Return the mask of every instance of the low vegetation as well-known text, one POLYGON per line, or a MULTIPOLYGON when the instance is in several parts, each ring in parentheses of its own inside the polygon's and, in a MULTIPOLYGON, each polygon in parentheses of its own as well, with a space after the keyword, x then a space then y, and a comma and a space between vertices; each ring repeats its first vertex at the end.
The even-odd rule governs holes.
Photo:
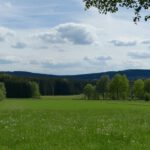
POLYGON ((40 100, 28 99, 19 99, 7 100, 0 102, 0 150, 36 150, 60 150, 100 150, 98 149, 107 150, 150 150, 150 141, 149 143, 150 135, 150 106, 149 102, 136 101, 132 102, 126 101, 96 101, 76 100, 80 97, 72 96, 61 96, 57 97, 44 97, 40 100))

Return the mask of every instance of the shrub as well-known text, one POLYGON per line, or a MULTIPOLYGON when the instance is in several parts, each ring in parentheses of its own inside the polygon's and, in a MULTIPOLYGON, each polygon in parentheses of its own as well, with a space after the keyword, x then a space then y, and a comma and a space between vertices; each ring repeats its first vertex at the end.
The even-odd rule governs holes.
POLYGON ((144 96, 145 101, 150 101, 150 93, 148 93, 146 92, 144 96))

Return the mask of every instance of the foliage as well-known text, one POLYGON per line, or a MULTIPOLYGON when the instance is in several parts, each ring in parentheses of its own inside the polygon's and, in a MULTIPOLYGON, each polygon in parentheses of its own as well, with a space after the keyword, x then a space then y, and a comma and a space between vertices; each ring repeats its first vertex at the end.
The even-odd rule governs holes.
POLYGON ((146 92, 144 95, 145 102, 146 101, 150 101, 150 93, 146 92))
POLYGON ((108 94, 109 90, 109 85, 110 81, 109 76, 105 75, 106 76, 102 76, 100 79, 100 80, 97 81, 96 85, 96 89, 97 93, 101 95, 103 98, 104 100, 108 94))
POLYGON ((41 95, 74 95, 81 94, 83 90, 83 88, 87 83, 87 81, 77 80, 72 80, 61 78, 60 79, 56 78, 44 78, 46 77, 41 78, 37 78, 21 77, 13 76, 5 74, 0 74, 0 82, 4 82, 6 87, 7 95, 8 98, 27 98, 31 97, 30 90, 30 82, 36 82, 39 86, 39 88, 41 95))
POLYGON ((100 96, 99 98, 99 94, 97 90, 96 86, 93 86, 94 90, 93 88, 93 92, 92 99, 95 100, 99 100, 100 96))
POLYGON ((0 101, 6 98, 6 91, 4 83, 0 83, 0 101))
MULTIPOLYGON (((120 8, 121 10, 121 7, 129 9, 132 9, 133 10, 135 14, 134 21, 135 22, 139 21, 141 18, 142 9, 143 11, 144 9, 146 13, 146 10, 149 14, 150 4, 150 0, 83 0, 85 3, 85 5, 87 9, 91 7, 96 7, 102 15, 103 14, 107 14, 108 12, 112 13, 116 13, 120 8)), ((146 22, 149 18, 150 20, 150 14, 144 16, 146 22)))
POLYGON ((56 81, 55 79, 54 93, 56 95, 71 95, 72 91, 72 86, 70 82, 66 79, 57 79, 56 81))
POLYGON ((40 96, 39 85, 35 82, 31 82, 29 83, 31 92, 31 98, 40 98, 40 96))
POLYGON ((84 93, 86 95, 87 99, 96 99, 98 100, 101 95, 103 97, 103 101, 105 99, 119 100, 128 99, 130 98, 131 99, 135 98, 141 100, 146 100, 146 101, 150 100, 150 79, 146 79, 144 82, 142 79, 140 79, 133 81, 129 81, 127 77, 125 75, 117 74, 110 80, 108 76, 103 76, 94 84, 88 84, 85 86, 84 93), (96 87, 95 85, 96 83, 96 87))
POLYGON ((0 77, 0 82, 3 82, 5 84, 5 88, 1 85, 0 87, 3 87, 4 91, 3 89, 4 92, 5 90, 4 95, 6 95, 6 97, 11 98, 25 98, 38 97, 40 96, 39 92, 39 88, 38 84, 30 80, 22 78, 10 76, 10 75, 1 74, 0 77))
POLYGON ((150 79, 146 79, 145 82, 144 88, 145 92, 150 93, 150 79))
POLYGON ((39 98, 41 93, 41 95, 78 95, 84 93, 85 94, 87 99, 101 99, 99 98, 108 99, 129 99, 129 95, 131 99, 135 97, 138 99, 144 100, 150 92, 150 79, 146 79, 143 84, 143 80, 138 80, 134 82, 134 80, 130 80, 130 83, 126 76, 122 75, 119 74, 112 77, 111 75, 111 81, 108 76, 102 76, 98 81, 96 80, 71 80, 66 77, 67 78, 37 78, 21 77, 17 77, 5 74, 0 74, 0 82, 4 83, 6 89, 5 91, 6 97, 11 98, 29 98, 34 97, 39 98), (90 89, 84 87, 89 84, 90 84, 90 89), (89 90, 91 92, 86 92, 89 90), (143 88, 144 85, 144 90, 143 88))
POLYGON ((84 93, 85 97, 89 100, 94 98, 93 97, 95 90, 93 85, 91 84, 87 84, 84 88, 84 93))
POLYGON ((113 99, 124 99, 128 98, 129 92, 129 82, 126 76, 124 75, 116 74, 118 75, 115 75, 110 84, 110 97, 113 99))
POLYGON ((97 81, 96 86, 95 88, 93 85, 89 84, 86 85, 84 89, 84 93, 87 98, 87 99, 91 99, 91 98, 95 99, 99 99, 99 95, 101 95, 105 100, 106 96, 110 95, 110 98, 113 99, 127 99, 129 95, 130 86, 129 85, 129 81, 125 75, 122 75, 118 74, 116 75, 115 75, 111 81, 110 81, 108 76, 102 76, 100 80, 97 81))
POLYGON ((133 91, 134 89, 134 94, 135 98, 139 99, 143 99, 144 93, 144 81, 140 79, 139 79, 134 82, 134 86, 133 91))
POLYGON ((144 83, 146 83, 144 85, 144 89, 145 93, 144 98, 147 102, 148 101, 150 100, 150 79, 146 79, 144 83))

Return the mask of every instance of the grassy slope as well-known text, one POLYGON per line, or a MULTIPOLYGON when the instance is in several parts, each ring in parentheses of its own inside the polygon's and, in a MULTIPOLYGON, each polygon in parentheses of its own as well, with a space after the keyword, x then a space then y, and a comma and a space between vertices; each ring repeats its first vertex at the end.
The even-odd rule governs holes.
POLYGON ((0 150, 46 150, 115 150, 150 150, 150 104, 142 102, 113 102, 87 101, 71 100, 75 97, 45 97, 41 100, 7 100, 0 103, 0 150))

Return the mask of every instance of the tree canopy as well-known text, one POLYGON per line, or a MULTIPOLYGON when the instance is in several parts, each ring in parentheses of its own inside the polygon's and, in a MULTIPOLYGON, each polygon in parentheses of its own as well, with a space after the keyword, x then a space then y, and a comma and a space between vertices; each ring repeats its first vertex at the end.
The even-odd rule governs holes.
POLYGON ((5 84, 1 82, 0 83, 0 101, 6 98, 6 91, 5 84))
POLYGON ((94 86, 91 84, 87 84, 84 88, 84 94, 88 100, 92 99, 93 97, 94 90, 94 86))
POLYGON ((117 99, 117 100, 121 99, 125 99, 128 98, 129 92, 129 81, 125 75, 122 75, 118 74, 114 76, 110 84, 110 94, 112 99, 117 99))
POLYGON ((143 99, 144 95, 144 81, 141 79, 139 79, 134 82, 134 86, 133 89, 135 98, 142 99, 143 99))
POLYGON ((97 81, 96 86, 96 90, 103 98, 104 100, 105 98, 105 97, 107 94, 109 90, 109 83, 110 81, 109 76, 105 75, 103 76, 97 81))
POLYGON ((85 3, 86 8, 89 9, 90 7, 94 7, 98 9, 101 14, 107 14, 108 12, 112 13, 116 13, 121 7, 129 9, 132 9, 134 11, 135 15, 133 21, 136 22, 140 21, 140 20, 142 16, 141 13, 143 9, 145 13, 146 12, 145 16, 144 14, 144 19, 146 22, 149 18, 150 20, 150 0, 83 0, 85 3))

